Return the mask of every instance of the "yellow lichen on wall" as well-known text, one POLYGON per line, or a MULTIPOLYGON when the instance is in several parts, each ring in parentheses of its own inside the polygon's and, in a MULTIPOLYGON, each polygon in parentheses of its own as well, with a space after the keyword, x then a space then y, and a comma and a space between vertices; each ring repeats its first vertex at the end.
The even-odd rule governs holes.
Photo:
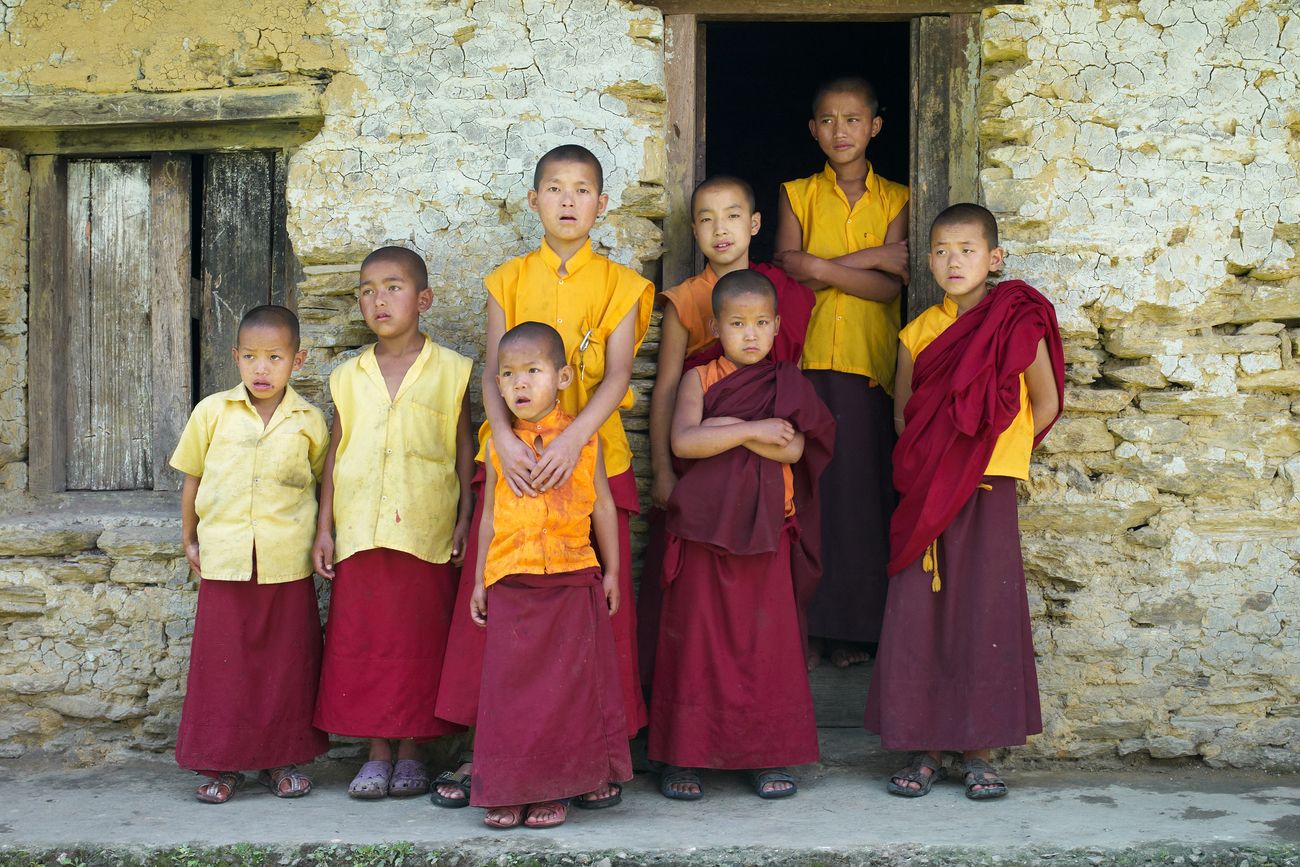
POLYGON ((0 89, 7 91, 68 90, 113 93, 135 90, 161 92, 217 88, 234 85, 274 85, 318 77, 340 67, 346 56, 334 43, 326 17, 311 0, 207 0, 197 3, 174 0, 117 0, 113 2, 69 2, 65 0, 25 0, 0 16, 6 39, 0 39, 0 89))

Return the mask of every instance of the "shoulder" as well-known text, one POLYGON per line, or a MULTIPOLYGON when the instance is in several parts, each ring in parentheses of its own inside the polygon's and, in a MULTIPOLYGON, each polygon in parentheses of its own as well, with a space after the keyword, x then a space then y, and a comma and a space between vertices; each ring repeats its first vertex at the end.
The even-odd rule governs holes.
POLYGON ((200 400, 191 413, 191 419, 206 418, 215 418, 221 415, 225 410, 232 397, 237 396, 240 385, 235 388, 214 393, 200 400))
POLYGON ((538 255, 538 251, 530 251, 530 252, 510 259, 504 262, 491 271, 485 278, 485 283, 491 288, 502 288, 514 286, 519 280, 526 267, 527 263, 530 258, 538 255))
POLYGON ((711 298, 711 289, 700 275, 691 277, 672 287, 663 291, 660 295, 675 307, 679 308, 684 304, 691 304, 698 305, 701 298, 711 298))
POLYGON ((610 277, 612 282, 616 282, 620 286, 627 286, 635 288, 653 288, 653 283, 633 268, 613 260, 601 254, 594 254, 593 261, 602 263, 610 277))
POLYGON ((891 218, 907 203, 910 197, 910 190, 907 186, 877 175, 876 180, 877 189, 882 200, 888 204, 891 218))
POLYGON ((790 180, 783 183, 783 187, 792 200, 797 197, 801 198, 814 188, 818 179, 821 177, 821 173, 816 173, 807 177, 790 180))
POLYGON ((464 355, 459 352, 439 343, 426 335, 436 360, 440 363, 459 364, 472 364, 472 359, 464 355))
POLYGON ((916 343, 928 333, 934 330, 939 320, 946 318, 943 312, 942 304, 935 304, 923 311, 914 319, 901 328, 899 334, 899 340, 911 350, 916 343))
POLYGON ((330 374, 331 382, 355 375, 359 369, 362 357, 369 352, 373 351, 373 344, 369 344, 357 350, 334 367, 330 374))

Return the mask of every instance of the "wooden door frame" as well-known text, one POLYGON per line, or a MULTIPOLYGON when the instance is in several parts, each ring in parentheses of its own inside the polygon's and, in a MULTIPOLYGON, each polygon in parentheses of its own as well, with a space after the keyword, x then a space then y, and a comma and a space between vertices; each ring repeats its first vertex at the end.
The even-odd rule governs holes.
MULTIPOLYGON (((742 22, 911 21, 911 87, 911 237, 919 237, 936 214, 951 201, 978 200, 978 135, 975 126, 974 82, 978 80, 979 59, 978 30, 981 10, 995 4, 994 0, 651 0, 664 14, 667 105, 667 216, 664 221, 663 286, 673 286, 698 272, 703 264, 694 246, 689 209, 690 193, 705 176, 705 102, 707 23, 721 21, 742 22), (971 87, 948 87, 950 79, 972 82, 971 87), (931 166, 923 177, 916 169, 919 165, 931 166), (921 113, 921 104, 932 110, 921 113)), ((912 316, 939 300, 940 291, 929 277, 923 246, 912 245, 913 283, 907 293, 912 316)))

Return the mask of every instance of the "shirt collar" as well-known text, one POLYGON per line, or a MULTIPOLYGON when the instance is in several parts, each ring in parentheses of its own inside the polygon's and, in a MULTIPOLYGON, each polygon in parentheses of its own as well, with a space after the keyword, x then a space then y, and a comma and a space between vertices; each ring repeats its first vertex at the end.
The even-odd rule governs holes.
MULTIPOLYGON (((292 385, 286 385, 285 393, 280 403, 273 414, 272 419, 295 412, 307 411, 312 407, 293 389, 292 385)), ((257 411, 242 380, 238 385, 222 393, 226 402, 243 403, 253 412, 257 411)))
MULTIPOLYGON (((831 164, 827 160, 822 173, 822 177, 833 189, 836 195, 847 203, 847 197, 839 186, 836 174, 831 164)), ((868 159, 867 164, 867 173, 864 180, 865 186, 865 193, 852 208, 856 209, 863 201, 868 201, 873 194, 875 183, 874 168, 868 159)))
MULTIPOLYGON (((410 382, 417 378, 428 361, 432 353, 432 341, 427 334, 422 334, 424 343, 419 354, 404 376, 396 396, 391 399, 394 403, 400 398, 410 382)), ((371 344, 364 349, 358 358, 358 367, 381 386, 386 397, 388 396, 387 385, 379 368, 375 354, 376 344, 371 344)))
POLYGON ((952 298, 945 294, 942 303, 942 310, 947 316, 953 319, 957 318, 959 311, 956 303, 952 298))
POLYGON ((716 284, 719 278, 712 267, 711 263, 706 263, 705 267, 699 276, 706 286, 712 287, 716 284))
MULTIPOLYGON (((580 249, 573 254, 568 261, 566 267, 567 275, 571 276, 592 259, 594 255, 591 239, 589 237, 580 249)), ((558 274, 562 263, 558 254, 551 248, 544 238, 539 250, 542 260, 551 270, 558 274)))
POLYGON ((556 406, 538 421, 525 421, 517 417, 513 420, 512 429, 531 445, 536 438, 540 437, 544 445, 549 443, 572 422, 572 418, 562 410, 557 402, 556 406))

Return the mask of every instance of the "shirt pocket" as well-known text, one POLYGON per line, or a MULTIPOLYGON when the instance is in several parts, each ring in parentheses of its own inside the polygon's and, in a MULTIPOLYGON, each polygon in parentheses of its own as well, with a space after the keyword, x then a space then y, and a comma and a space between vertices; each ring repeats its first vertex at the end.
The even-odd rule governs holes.
POLYGON ((454 460, 454 455, 448 447, 448 431, 449 419, 447 414, 436 408, 413 400, 411 418, 404 437, 407 456, 415 459, 429 461, 442 464, 454 460))
POLYGON ((584 337, 575 349, 570 361, 573 371, 573 376, 584 393, 590 393, 603 380, 606 364, 606 347, 608 334, 593 328, 588 336, 584 337))
POLYGON ((864 249, 872 247, 881 246, 884 242, 884 238, 870 231, 865 231, 860 233, 859 238, 861 246, 860 249, 864 249))
POLYGON ((299 427, 292 432, 273 438, 272 452, 274 459, 272 467, 273 477, 272 484, 294 491, 301 492, 309 489, 314 483, 309 454, 310 448, 310 439, 306 431, 299 427))

